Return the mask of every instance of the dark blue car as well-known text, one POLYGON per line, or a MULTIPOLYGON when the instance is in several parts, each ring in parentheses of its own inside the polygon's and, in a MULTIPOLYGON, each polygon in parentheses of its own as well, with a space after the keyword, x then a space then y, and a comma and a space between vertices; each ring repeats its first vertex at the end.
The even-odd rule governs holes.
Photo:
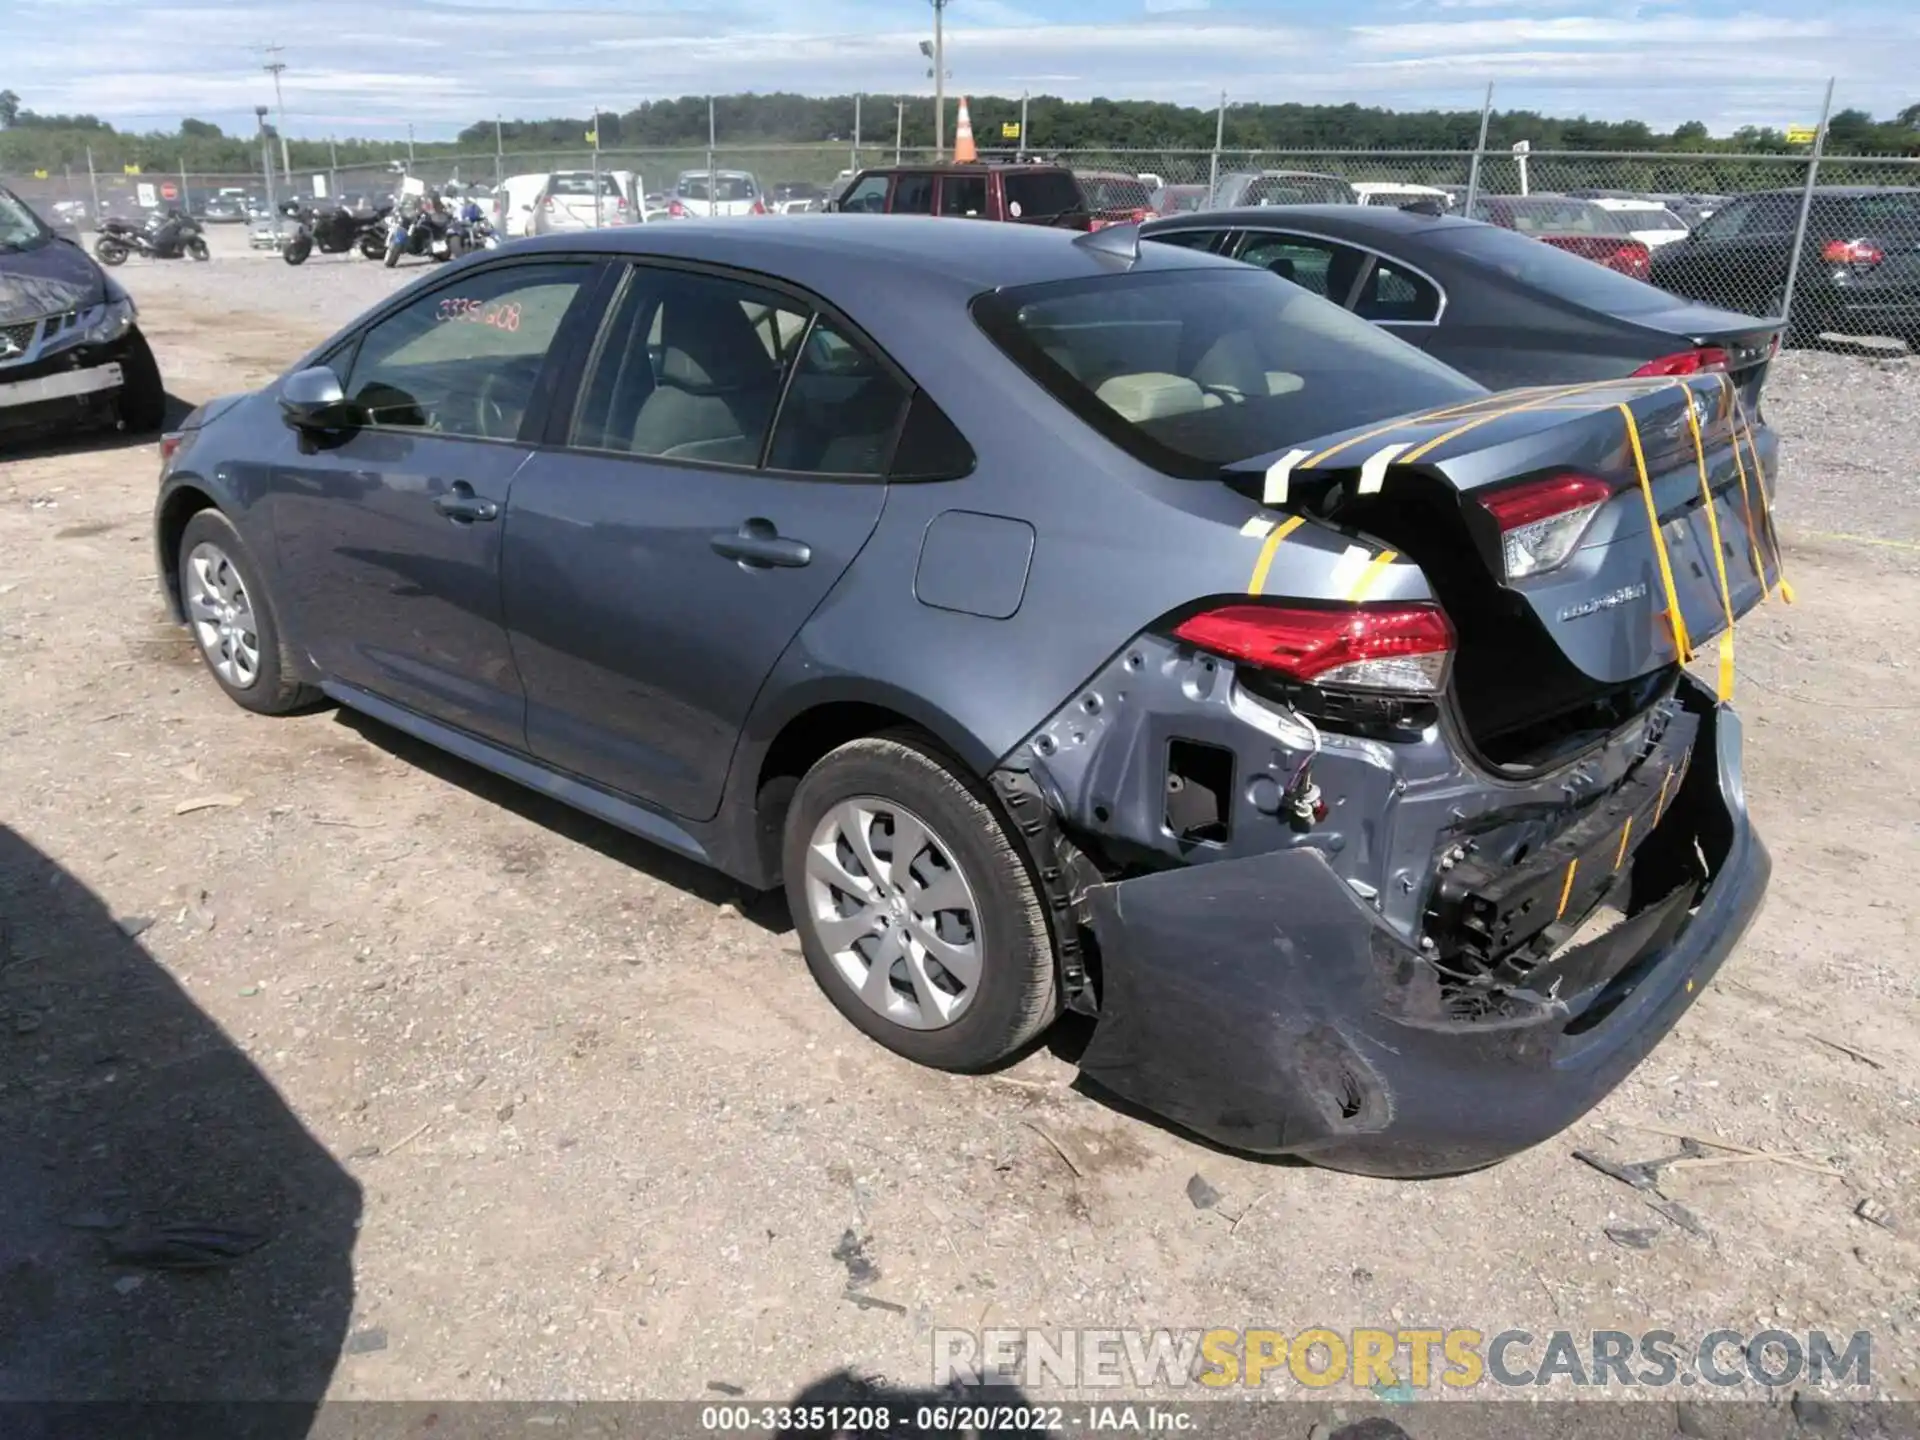
POLYGON ((919 1062, 966 1071, 1002 1063, 1068 1007, 1096 1017, 1083 1068, 1110 1089, 1225 1143, 1386 1174, 1480 1165, 1553 1134, 1609 1090, 1692 1002, 1758 908, 1769 865, 1743 806, 1738 718, 1679 664, 1781 583, 1768 509, 1776 444, 1723 374, 1497 394, 1276 274, 1111 229, 1092 234, 899 218, 826 216, 584 232, 516 245, 439 270, 359 319, 260 392, 209 402, 164 443, 156 538, 164 590, 222 688, 242 707, 278 714, 328 697, 759 887, 784 886, 809 966, 833 1004, 870 1036, 919 1062))
POLYGON ((117 425, 134 432, 157 432, 165 420, 166 395, 154 356, 138 326, 135 302, 79 245, 50 229, 28 205, 4 187, 0 187, 0 446, 30 436, 65 433, 103 425, 117 425))

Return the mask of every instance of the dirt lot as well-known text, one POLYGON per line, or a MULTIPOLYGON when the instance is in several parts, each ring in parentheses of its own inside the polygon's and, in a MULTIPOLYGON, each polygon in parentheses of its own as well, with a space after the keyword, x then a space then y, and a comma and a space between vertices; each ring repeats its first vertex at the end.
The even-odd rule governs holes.
MULTIPOLYGON (((1621 1091, 1567 1135, 1487 1172, 1434 1183, 1387 1183, 1222 1154, 1072 1089, 1071 1032, 1000 1077, 956 1079, 899 1062, 846 1027, 812 986, 781 907, 349 714, 254 718, 222 699, 158 604, 148 531, 156 448, 108 441, 0 463, 0 823, 0 1018, 0 1397, 90 1390, 397 1398, 786 1396, 836 1371, 924 1383, 931 1327, 1471 1326, 1481 1329, 1872 1330, 1875 1389, 1920 1398, 1920 973, 1913 962, 1920 867, 1920 683, 1920 454, 1892 425, 1920 399, 1920 363, 1795 354, 1780 363, 1769 405, 1787 437, 1783 522, 1797 607, 1764 606, 1739 633, 1750 800, 1777 864, 1767 911, 1721 977, 1621 1091), (1676 1150, 1669 1131, 1798 1153, 1799 1165, 1750 1159, 1665 1171, 1661 1189, 1700 1218, 1706 1235, 1690 1235, 1569 1152, 1638 1160, 1676 1150), (154 1245, 246 1249, 228 1269, 179 1274, 154 1264, 154 1245), (1608 1226, 1653 1231, 1646 1250, 1609 1241, 1608 1226), (1863 1199, 1891 1212, 1891 1230, 1855 1216, 1863 1199), (1189 1195, 1197 1174, 1221 1197, 1204 1209, 1189 1195)), ((190 402, 258 383, 411 272, 319 259, 300 270, 228 253, 210 265, 125 268, 172 389, 190 402)))

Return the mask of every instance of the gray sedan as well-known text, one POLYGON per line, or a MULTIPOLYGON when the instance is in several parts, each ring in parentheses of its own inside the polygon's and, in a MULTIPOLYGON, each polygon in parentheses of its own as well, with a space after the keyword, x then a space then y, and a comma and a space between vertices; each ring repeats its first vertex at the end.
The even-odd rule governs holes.
POLYGON ((874 1040, 923 1064, 972 1072, 1015 1056, 1067 1008, 1094 1017, 1082 1067, 1109 1090, 1223 1143, 1377 1173, 1430 1173, 1478 1166, 1548 1137, 1598 1100, 1657 1042, 1725 958, 1760 902, 1769 864, 1744 810, 1739 719, 1680 665, 1780 580, 1767 509, 1776 444, 1713 375, 1499 395, 1273 273, 1109 229, 1093 235, 903 218, 814 216, 551 236, 436 270, 304 356, 265 389, 208 403, 164 444, 155 537, 165 597, 236 704, 277 715, 326 697, 758 887, 783 887, 808 965, 830 1002, 874 1040))

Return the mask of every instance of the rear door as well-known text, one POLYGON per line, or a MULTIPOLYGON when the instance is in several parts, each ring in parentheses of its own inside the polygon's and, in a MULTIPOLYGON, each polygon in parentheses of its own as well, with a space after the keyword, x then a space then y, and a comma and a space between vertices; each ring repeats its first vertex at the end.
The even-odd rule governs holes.
POLYGON ((907 171, 896 173, 888 203, 888 213, 926 215, 934 214, 937 174, 930 172, 907 171))
POLYGON ((886 467, 908 400, 908 386, 851 329, 794 294, 721 271, 635 266, 612 306, 573 411, 516 479, 507 516, 504 594, 513 651, 528 689, 528 746, 541 760, 696 821, 715 814, 738 733, 767 673, 867 540, 884 504, 886 467))

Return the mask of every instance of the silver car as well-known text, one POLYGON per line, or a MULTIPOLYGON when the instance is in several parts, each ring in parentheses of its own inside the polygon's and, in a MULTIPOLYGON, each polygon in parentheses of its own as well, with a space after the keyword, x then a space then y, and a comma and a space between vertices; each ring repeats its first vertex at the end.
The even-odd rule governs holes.
POLYGON ((535 203, 533 233, 540 235, 596 228, 595 207, 597 190, 599 214, 596 227, 603 228, 627 224, 634 218, 615 176, 605 170, 596 177, 593 171, 572 170, 552 172, 535 203))
POLYGON ((749 172, 737 170, 703 170, 684 171, 679 176, 668 209, 675 218, 698 217, 725 217, 767 214, 767 206, 756 178, 749 172))

